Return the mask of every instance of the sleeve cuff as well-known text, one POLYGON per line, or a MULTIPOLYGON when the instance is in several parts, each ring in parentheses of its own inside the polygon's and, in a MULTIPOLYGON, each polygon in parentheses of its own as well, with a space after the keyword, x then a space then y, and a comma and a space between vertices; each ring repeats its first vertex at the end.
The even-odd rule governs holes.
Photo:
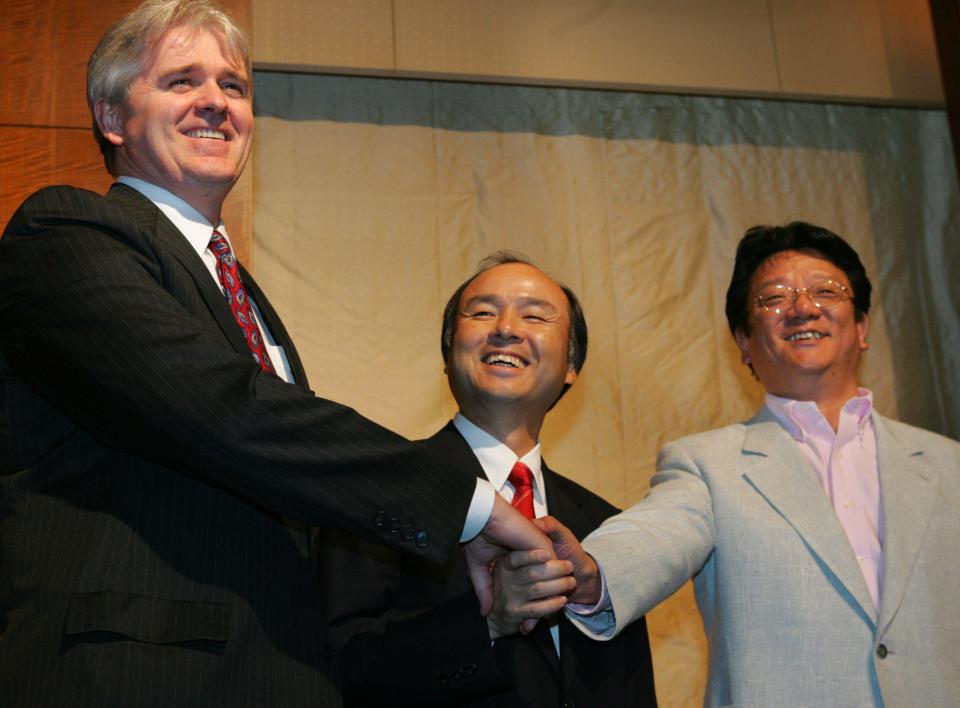
POLYGON ((463 543, 471 540, 480 533, 486 524, 492 512, 495 500, 496 491, 491 483, 485 479, 477 478, 476 487, 467 514, 460 540, 463 543))

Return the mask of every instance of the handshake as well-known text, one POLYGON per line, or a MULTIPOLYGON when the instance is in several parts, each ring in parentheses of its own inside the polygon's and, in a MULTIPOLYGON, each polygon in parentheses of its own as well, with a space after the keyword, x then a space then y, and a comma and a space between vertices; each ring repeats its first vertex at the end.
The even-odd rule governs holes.
POLYGON ((481 613, 487 617, 491 639, 532 631, 539 619, 563 609, 568 602, 593 605, 600 601, 602 587, 599 570, 595 561, 582 547, 571 531, 550 515, 530 521, 498 495, 491 516, 481 533, 465 546, 466 564, 481 606, 481 613))

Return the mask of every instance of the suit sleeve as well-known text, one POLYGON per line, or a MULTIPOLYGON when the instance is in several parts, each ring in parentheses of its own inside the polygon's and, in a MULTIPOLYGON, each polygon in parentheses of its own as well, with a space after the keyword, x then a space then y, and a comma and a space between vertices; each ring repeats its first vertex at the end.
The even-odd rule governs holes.
POLYGON ((699 467, 681 443, 667 443, 659 453, 656 473, 652 479, 650 492, 641 502, 610 518, 584 540, 583 546, 596 560, 603 571, 613 610, 587 619, 568 611, 567 616, 577 627, 595 639, 610 639, 673 593, 701 569, 712 551, 715 535, 711 496, 699 467))
POLYGON ((503 692, 510 686, 492 648, 485 618, 480 615, 478 602, 465 576, 465 569, 456 554, 442 567, 335 532, 326 532, 320 535, 319 572, 323 578, 339 578, 341 582, 325 583, 322 589, 328 629, 337 651, 345 706, 412 706, 435 705, 458 706, 503 692))
POLYGON ((206 308, 190 304, 199 300, 189 275, 147 240, 109 223, 82 218, 62 204, 64 193, 74 200, 79 190, 47 190, 20 209, 0 245, 0 347, 12 371, 50 405, 105 448, 154 462, 227 490, 277 514, 320 526, 340 528, 441 561, 457 543, 475 483, 477 461, 469 455, 440 460, 420 444, 412 443, 336 403, 316 398, 311 392, 261 372, 251 358, 231 349, 206 308))

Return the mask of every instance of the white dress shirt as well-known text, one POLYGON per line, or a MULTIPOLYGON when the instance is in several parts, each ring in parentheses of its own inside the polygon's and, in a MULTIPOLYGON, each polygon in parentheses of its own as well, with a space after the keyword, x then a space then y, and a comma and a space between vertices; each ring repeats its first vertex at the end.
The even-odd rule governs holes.
MULTIPOLYGON (((453 421, 454 425, 472 449, 491 485, 508 502, 512 501, 515 491, 514 487, 508 480, 511 470, 518 459, 530 469, 532 474, 534 515, 538 518, 548 514, 542 471, 540 447, 539 443, 522 457, 518 457, 509 447, 471 422, 458 412, 453 421)), ((559 655, 559 629, 556 616, 540 620, 549 622, 551 635, 555 648, 559 655)))

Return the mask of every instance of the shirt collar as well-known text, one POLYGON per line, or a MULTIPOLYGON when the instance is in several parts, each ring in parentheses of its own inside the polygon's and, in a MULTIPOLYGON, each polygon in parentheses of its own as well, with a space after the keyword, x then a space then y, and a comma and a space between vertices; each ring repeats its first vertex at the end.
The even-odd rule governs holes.
MULTIPOLYGON (((117 181, 136 190, 152 202, 168 218, 187 240, 201 258, 207 248, 214 229, 211 223, 197 210, 182 198, 163 188, 134 177, 120 176, 117 181)), ((230 242, 222 219, 216 229, 230 242)))
MULTIPOLYGON (((498 491, 503 488, 518 457, 509 447, 467 419, 458 412, 454 418, 453 423, 475 454, 488 479, 498 491)), ((519 459, 530 468, 536 488, 540 493, 542 499, 543 486, 541 464, 541 449, 538 442, 535 447, 519 459)))
MULTIPOLYGON (((780 397, 767 393, 765 397, 765 405, 793 438, 799 441, 812 434, 814 427, 818 425, 829 425, 814 401, 802 401, 780 397)), ((856 430, 862 431, 873 413, 872 392, 864 388, 858 388, 858 393, 845 403, 841 411, 841 417, 851 416, 856 420, 856 430)))

